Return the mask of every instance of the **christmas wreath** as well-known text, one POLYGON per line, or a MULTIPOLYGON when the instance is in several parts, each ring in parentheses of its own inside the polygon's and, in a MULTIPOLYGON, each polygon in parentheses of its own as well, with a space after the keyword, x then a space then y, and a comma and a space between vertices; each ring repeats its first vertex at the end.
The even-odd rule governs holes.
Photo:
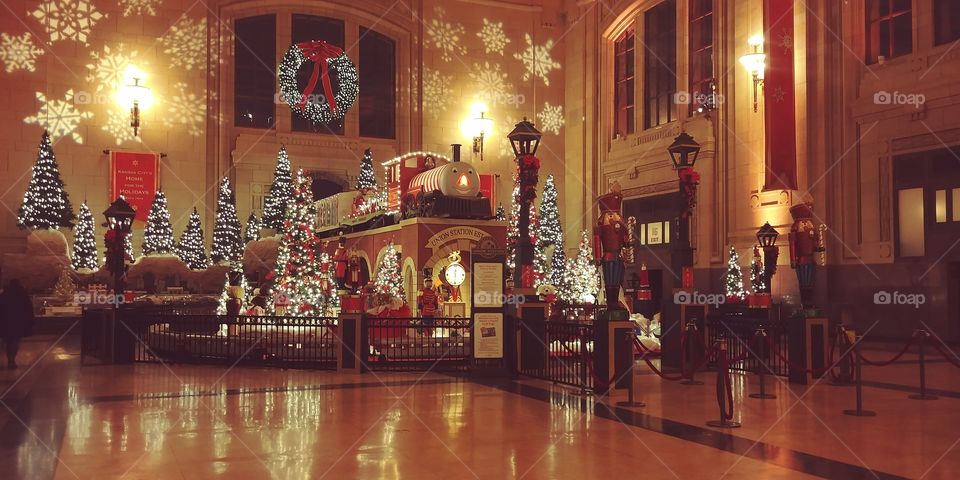
POLYGON ((359 79, 355 65, 340 48, 321 41, 297 43, 291 46, 281 60, 278 70, 280 97, 296 112, 317 125, 341 119, 356 100, 359 90, 359 79), (297 72, 306 61, 314 62, 312 73, 305 88, 301 91, 297 84, 297 72), (331 73, 335 73, 338 86, 335 92, 331 78, 331 73), (319 82, 322 86, 322 94, 317 96, 314 92, 319 82))

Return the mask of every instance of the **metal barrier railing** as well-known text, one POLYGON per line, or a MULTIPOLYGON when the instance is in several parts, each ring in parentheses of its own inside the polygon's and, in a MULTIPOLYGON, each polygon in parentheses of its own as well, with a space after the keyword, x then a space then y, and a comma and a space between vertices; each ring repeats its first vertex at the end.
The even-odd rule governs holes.
POLYGON ((520 319, 519 327, 531 341, 523 342, 523 349, 531 349, 521 353, 519 374, 592 391, 596 386, 591 364, 593 347, 594 329, 593 324, 546 321, 547 322, 531 322, 520 319), (540 350, 535 353, 530 350, 540 350), (524 359, 534 359, 529 362, 524 359))
POLYGON ((140 362, 180 362, 256 364, 306 368, 336 368, 337 340, 336 335, 337 319, 332 317, 219 316, 215 315, 171 314, 163 310, 153 313, 142 311, 122 313, 124 328, 129 330, 135 338, 132 360, 140 362))
MULTIPOLYGON (((789 365, 783 360, 788 357, 788 335, 786 323, 781 321, 764 322, 759 324, 755 319, 747 318, 742 319, 707 317, 707 332, 706 345, 713 345, 722 340, 727 340, 728 354, 730 358, 745 358, 730 363, 729 367, 730 371, 749 372, 755 372, 762 369, 767 373, 779 376, 789 376, 789 365), (762 326, 768 339, 766 348, 760 349, 755 339, 758 325, 762 326)), ((719 366, 714 358, 707 364, 713 367, 719 366)))
POLYGON ((443 318, 425 319, 417 317, 393 317, 389 318, 365 317, 364 321, 370 348, 367 365, 372 369, 383 370, 465 370, 469 368, 472 355, 472 318, 443 318))

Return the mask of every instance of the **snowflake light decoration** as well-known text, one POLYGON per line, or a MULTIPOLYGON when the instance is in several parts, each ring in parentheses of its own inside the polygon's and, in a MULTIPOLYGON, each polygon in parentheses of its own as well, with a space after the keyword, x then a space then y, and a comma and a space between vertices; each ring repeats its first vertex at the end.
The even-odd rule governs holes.
POLYGON ((429 38, 428 44, 440 50, 440 58, 445 62, 451 61, 454 55, 466 55, 466 47, 461 44, 461 37, 465 31, 464 27, 460 24, 454 24, 446 21, 445 17, 445 11, 439 7, 435 7, 435 18, 426 23, 426 33, 429 38))
POLYGON ((156 16, 161 0, 119 0, 119 5, 124 17, 148 15, 151 16, 156 16))
POLYGON ((162 37, 160 42, 164 48, 164 53, 170 55, 170 67, 181 67, 188 70, 205 68, 207 57, 207 47, 208 43, 206 29, 206 19, 202 17, 199 21, 189 18, 183 17, 162 37))
POLYGON ((36 92, 36 98, 42 104, 37 114, 25 118, 24 122, 28 124, 38 124, 48 131, 52 141, 69 134, 78 144, 84 143, 81 135, 75 131, 81 120, 90 118, 94 115, 90 112, 79 112, 73 102, 74 91, 71 89, 66 92, 63 100, 48 100, 43 92, 36 92))
POLYGON ((565 122, 562 105, 552 106, 549 102, 545 102, 544 105, 543 110, 537 113, 537 117, 540 121, 541 129, 546 132, 550 132, 555 134, 559 134, 561 129, 565 122))
POLYGON ((552 70, 561 68, 560 63, 552 59, 550 52, 554 45, 553 39, 549 39, 546 43, 541 46, 533 44, 532 38, 529 34, 525 34, 525 39, 528 46, 521 52, 514 54, 514 58, 521 61, 527 70, 522 77, 524 81, 528 80, 532 77, 541 78, 546 86, 550 85, 548 76, 552 70))
POLYGON ((483 26, 477 34, 484 44, 485 49, 485 53, 499 53, 502 57, 504 49, 510 40, 506 35, 504 31, 502 22, 493 22, 483 18, 483 26))
POLYGON ((62 40, 73 40, 88 45, 87 39, 93 26, 100 20, 107 16, 99 12, 91 2, 84 0, 48 0, 41 3, 36 10, 27 13, 39 21, 50 36, 50 43, 62 40))
POLYGON ((174 94, 168 100, 167 114, 164 119, 164 123, 168 128, 178 124, 184 126, 189 134, 197 137, 203 133, 203 126, 205 119, 206 106, 204 100, 193 93, 187 93, 187 85, 182 82, 178 82, 173 87, 179 92, 174 94))
POLYGON ((125 79, 126 71, 138 55, 138 51, 124 52, 124 44, 120 43, 112 50, 108 44, 104 46, 103 52, 91 52, 92 63, 87 64, 88 73, 86 81, 97 84, 95 91, 99 92, 105 89, 110 90, 120 87, 125 79))
POLYGON ((452 80, 452 76, 443 75, 437 70, 424 68, 423 96, 424 110, 430 112, 434 118, 438 118, 441 112, 446 111, 447 107, 450 102, 449 91, 452 80))
POLYGON ((485 61, 483 65, 476 63, 473 70, 469 75, 475 84, 477 93, 484 101, 495 104, 506 103, 506 98, 512 86, 507 79, 507 74, 502 72, 499 64, 495 63, 491 65, 490 63, 485 61))
POLYGON ((24 33, 20 36, 10 36, 5 32, 0 35, 0 60, 4 61, 6 72, 12 72, 16 70, 25 70, 31 72, 35 71, 35 64, 36 58, 42 54, 45 50, 34 45, 31 38, 30 33, 24 33))
POLYGON ((101 130, 114 137, 118 146, 123 145, 125 142, 133 140, 137 142, 142 142, 141 136, 134 136, 130 123, 130 114, 128 110, 117 108, 112 108, 108 110, 107 119, 107 123, 101 127, 101 130))

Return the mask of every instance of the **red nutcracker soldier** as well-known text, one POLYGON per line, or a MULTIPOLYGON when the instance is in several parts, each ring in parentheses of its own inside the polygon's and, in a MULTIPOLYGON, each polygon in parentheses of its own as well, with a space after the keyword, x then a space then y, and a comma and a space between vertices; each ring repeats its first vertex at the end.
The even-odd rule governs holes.
POLYGON ((348 265, 348 252, 346 246, 346 240, 341 231, 338 241, 338 244, 332 257, 332 261, 334 262, 334 277, 337 283, 337 288, 342 291, 345 287, 345 280, 347 275, 348 265))
POLYGON ((600 214, 594 236, 594 256, 601 261, 607 306, 609 310, 627 310, 619 301, 619 294, 624 278, 624 262, 621 255, 622 249, 629 246, 627 228, 622 219, 621 211, 622 197, 618 186, 614 185, 611 193, 599 197, 600 214))
POLYGON ((792 206, 790 212, 794 220, 789 236, 791 267, 795 269, 799 285, 802 305, 808 307, 812 304, 815 281, 816 253, 824 251, 820 232, 815 224, 812 201, 792 206))
POLYGON ((361 259, 355 252, 349 254, 347 270, 344 285, 349 291, 356 293, 369 283, 369 273, 364 270, 361 259))

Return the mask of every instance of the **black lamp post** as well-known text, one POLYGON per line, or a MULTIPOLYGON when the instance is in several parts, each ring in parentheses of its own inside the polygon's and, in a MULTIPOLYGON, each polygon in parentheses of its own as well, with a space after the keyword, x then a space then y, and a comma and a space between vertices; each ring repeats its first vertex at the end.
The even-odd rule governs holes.
POLYGON ((662 319, 661 327, 663 332, 663 361, 665 365, 675 367, 680 365, 681 352, 679 339, 683 328, 680 305, 675 302, 674 291, 683 287, 683 277, 692 274, 693 258, 693 248, 691 244, 690 223, 697 180, 697 176, 693 169, 700 152, 700 146, 687 132, 681 132, 667 149, 679 179, 678 205, 678 215, 672 232, 671 247, 671 263, 672 275, 665 275, 664 279, 662 319))
POLYGON ((534 248, 529 239, 530 207, 534 199, 538 179, 539 161, 532 163, 524 160, 529 156, 534 156, 539 146, 542 135, 525 116, 508 135, 518 163, 521 201, 518 223, 518 240, 517 251, 516 272, 514 276, 515 284, 525 288, 533 285, 527 285, 525 281, 532 273, 534 257, 534 248))
MULTIPOLYGON (((110 254, 107 259, 108 267, 114 276, 114 292, 116 300, 123 294, 124 288, 122 283, 125 265, 124 239, 130 234, 133 220, 137 213, 121 195, 103 213, 107 221, 106 225, 113 233, 109 248, 110 254)), ((115 301, 114 306, 118 305, 120 301, 115 301)))
POLYGON ((779 233, 768 221, 757 231, 757 239, 763 251, 763 256, 764 266, 763 270, 764 282, 764 291, 760 293, 770 293, 772 276, 776 273, 776 269, 779 253, 779 249, 776 244, 779 233))

